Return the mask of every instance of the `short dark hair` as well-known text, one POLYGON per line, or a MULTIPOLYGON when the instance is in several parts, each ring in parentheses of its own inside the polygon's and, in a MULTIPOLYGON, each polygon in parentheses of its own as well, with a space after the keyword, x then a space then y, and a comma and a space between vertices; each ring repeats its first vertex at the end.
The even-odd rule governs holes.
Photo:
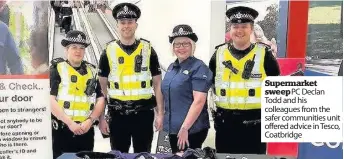
MULTIPOLYGON (((230 28, 233 23, 229 22, 228 23, 228 30, 230 30, 230 28)), ((251 27, 253 30, 254 26, 254 23, 252 22, 250 22, 251 27)))

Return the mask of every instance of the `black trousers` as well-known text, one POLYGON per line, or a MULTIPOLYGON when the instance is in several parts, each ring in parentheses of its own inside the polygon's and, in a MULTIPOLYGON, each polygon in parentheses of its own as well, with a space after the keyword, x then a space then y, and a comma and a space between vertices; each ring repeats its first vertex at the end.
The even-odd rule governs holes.
POLYGON ((118 113, 114 112, 110 112, 111 119, 109 123, 110 131, 110 135, 111 149, 114 150, 120 151, 127 154, 131 145, 131 138, 133 142, 134 153, 146 152, 150 153, 151 149, 151 145, 153 138, 153 134, 154 110, 144 110, 146 111, 141 111, 136 114, 122 115, 118 113))
POLYGON ((93 151, 94 145, 94 127, 91 127, 90 130, 86 133, 82 135, 75 135, 71 132, 67 126, 64 126, 62 129, 60 126, 58 130, 53 129, 52 131, 52 135, 53 141, 52 139, 53 147, 53 158, 55 159, 62 155, 64 153, 76 153, 82 151, 93 151))
MULTIPOLYGON (((189 147, 184 148, 183 152, 184 151, 188 148, 194 149, 198 148, 202 148, 202 144, 203 144, 208 134, 208 129, 205 129, 201 131, 193 134, 189 134, 188 139, 189 143, 189 147)), ((178 146, 177 143, 178 143, 178 139, 177 134, 169 134, 169 140, 172 151, 172 153, 176 153, 180 151, 181 151, 178 146)))
POLYGON ((215 143, 217 152, 220 153, 245 154, 266 154, 266 144, 261 142, 261 122, 257 122, 261 117, 260 110, 254 110, 232 111, 223 111, 219 108, 215 116, 215 121, 214 125, 216 132, 215 143))

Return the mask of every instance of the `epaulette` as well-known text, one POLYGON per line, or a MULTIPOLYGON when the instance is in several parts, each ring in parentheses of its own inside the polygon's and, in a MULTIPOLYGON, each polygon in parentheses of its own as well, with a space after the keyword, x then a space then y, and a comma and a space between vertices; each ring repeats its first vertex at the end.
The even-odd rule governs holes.
POLYGON ((150 41, 143 38, 141 38, 139 39, 147 42, 150 43, 150 41))
POLYGON ((106 45, 108 45, 113 42, 117 40, 115 39, 112 40, 106 43, 106 45))
POLYGON ((220 47, 228 43, 223 43, 221 44, 216 46, 215 48, 216 50, 220 47))
POLYGON ((64 62, 66 60, 64 59, 60 57, 61 58, 56 58, 51 61, 51 67, 56 67, 58 63, 64 62))
POLYGON ((265 47, 269 49, 270 50, 271 50, 271 46, 265 43, 261 42, 256 42, 257 45, 265 47))
POLYGON ((86 65, 91 67, 95 69, 96 67, 97 66, 93 64, 88 62, 89 61, 83 61, 86 65))

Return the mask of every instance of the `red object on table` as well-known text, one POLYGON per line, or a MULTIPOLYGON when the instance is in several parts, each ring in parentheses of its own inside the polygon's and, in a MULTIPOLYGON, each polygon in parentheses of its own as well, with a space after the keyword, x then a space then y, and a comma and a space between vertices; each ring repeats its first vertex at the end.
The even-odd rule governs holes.
POLYGON ((298 143, 267 143, 267 155, 276 156, 280 156, 297 157, 298 155, 298 143))

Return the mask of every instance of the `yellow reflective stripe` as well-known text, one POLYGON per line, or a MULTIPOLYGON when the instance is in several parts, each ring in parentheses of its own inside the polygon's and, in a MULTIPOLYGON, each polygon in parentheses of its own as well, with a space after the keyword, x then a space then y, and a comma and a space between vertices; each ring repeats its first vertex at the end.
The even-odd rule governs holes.
POLYGON ((262 58, 261 60, 263 53, 264 55, 265 50, 266 49, 259 45, 256 45, 257 49, 256 47, 256 52, 255 56, 256 55, 254 60, 255 62, 255 64, 252 71, 252 74, 260 73, 261 72, 260 70, 261 64, 262 58))
POLYGON ((144 81, 150 80, 152 79, 151 76, 147 75, 149 74, 143 73, 145 74, 131 75, 123 76, 122 78, 124 83, 129 82, 144 81))
POLYGON ((137 89, 127 90, 111 89, 108 91, 108 94, 111 96, 132 96, 152 94, 153 92, 152 88, 146 88, 144 89, 137 89))
POLYGON ((91 111, 83 110, 76 110, 64 109, 65 114, 69 116, 81 116, 88 117, 90 115, 91 111))
POLYGON ((221 89, 234 88, 232 89, 239 88, 243 89, 246 88, 257 88, 261 87, 262 82, 260 80, 258 81, 242 82, 228 82, 220 81, 215 84, 215 88, 217 89, 221 89))
POLYGON ((218 102, 222 102, 227 103, 236 104, 253 103, 251 104, 256 103, 261 103, 261 98, 257 97, 232 97, 218 96, 216 100, 218 102))
POLYGON ((227 104, 229 103, 216 102, 216 106, 224 109, 231 110, 245 110, 260 109, 261 107, 261 103, 253 103, 237 104, 227 104))
POLYGON ((218 48, 217 55, 217 70, 216 68, 217 74, 222 74, 224 71, 225 66, 221 63, 224 61, 225 61, 224 58, 224 52, 226 51, 224 51, 228 46, 226 45, 228 44, 224 45, 218 48))
MULTIPOLYGON (((228 89, 216 89, 216 94, 220 96, 221 92, 221 90, 225 90, 226 92, 226 96, 237 97, 244 97, 249 96, 249 89, 230 89, 226 88, 228 89)), ((257 97, 261 97, 261 88, 255 88, 254 91, 255 89, 254 96, 257 97)))
POLYGON ((109 76, 108 81, 111 82, 119 82, 120 81, 120 77, 118 76, 109 76))
POLYGON ((57 100, 67 101, 72 102, 76 102, 91 103, 95 102, 95 98, 94 97, 80 96, 72 95, 64 94, 60 94, 57 96, 57 100))
MULTIPOLYGON (((140 41, 143 43, 142 54, 142 62, 143 60, 142 66, 143 68, 146 67, 150 66, 149 65, 149 61, 150 61, 149 57, 150 51, 150 47, 149 43, 143 40, 140 41)), ((149 71, 148 67, 147 69, 147 70, 143 72, 149 71)))
POLYGON ((110 58, 109 61, 111 62, 110 65, 111 70, 115 70, 114 71, 110 71, 110 72, 114 72, 114 74, 117 70, 117 62, 116 49, 118 46, 116 42, 113 42, 110 46, 108 51, 107 49, 108 54, 109 54, 108 58, 110 58))
POLYGON ((70 79, 68 69, 68 64, 65 62, 63 62, 58 65, 60 70, 60 75, 62 88, 61 86, 59 89, 58 95, 61 94, 68 94, 70 86, 71 82, 70 84, 70 79))

